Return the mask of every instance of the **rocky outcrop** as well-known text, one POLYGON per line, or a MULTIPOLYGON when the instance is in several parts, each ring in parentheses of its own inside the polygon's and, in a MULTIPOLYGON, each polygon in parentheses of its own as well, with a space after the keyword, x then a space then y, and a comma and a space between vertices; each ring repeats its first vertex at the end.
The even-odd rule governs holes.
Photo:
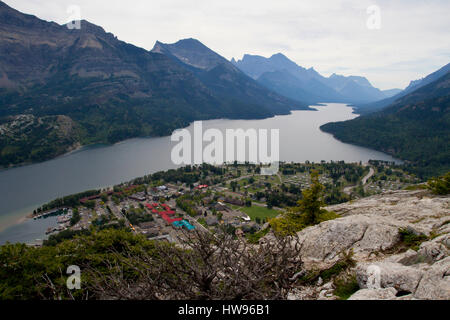
POLYGON ((335 212, 345 217, 350 216, 364 215, 379 219, 385 218, 392 222, 405 224, 410 226, 419 232, 429 235, 434 230, 450 220, 449 210, 450 208, 449 202, 449 197, 439 197, 433 196, 426 190, 410 191, 400 190, 402 191, 392 191, 354 201, 328 207, 327 209, 335 212))
MULTIPOLYGON (((405 261, 414 261, 410 259, 413 258, 417 261, 424 261, 421 255, 418 251, 414 256, 409 253, 405 255, 407 259, 402 259, 400 255, 398 262, 380 261, 372 264, 368 263, 359 264, 356 269, 357 277, 359 286, 364 289, 358 291, 355 295, 359 297, 359 291, 367 292, 376 290, 394 288, 397 292, 397 296, 410 296, 411 298, 418 299, 446 300, 450 299, 450 256, 431 264, 427 263, 417 263, 410 265, 405 265, 400 262, 405 261)), ((423 243, 427 246, 430 243, 423 243)), ((374 295, 376 293, 369 293, 374 295)))
MULTIPOLYGON (((298 233, 301 247, 300 254, 307 270, 325 270, 337 262, 343 252, 353 251, 353 258, 356 262, 356 266, 350 270, 355 276, 360 289, 351 296, 351 300, 372 299, 450 299, 450 223, 450 198, 446 196, 433 196, 428 191, 395 191, 346 203, 327 207, 343 217, 307 228, 298 233), (421 237, 423 242, 409 250, 401 240, 399 229, 405 229, 410 233, 421 237)), ((316 284, 315 289, 301 290, 291 294, 291 298, 332 299, 337 298, 316 284)))
POLYGON ((448 256, 449 256, 449 251, 450 235, 446 234, 442 236, 437 238, 433 241, 426 242, 421 244, 420 248, 418 251, 418 257, 424 260, 424 262, 433 263, 441 260, 448 256))
POLYGON ((355 255, 361 257, 367 257, 372 253, 392 248, 399 240, 399 228, 407 226, 404 223, 383 218, 375 220, 370 216, 361 215, 357 216, 349 216, 329 221, 324 222, 316 226, 310 227, 303 230, 298 234, 300 239, 301 247, 301 254, 306 264, 321 264, 323 267, 331 265, 337 261, 342 253, 352 249, 355 255))
POLYGON ((450 300, 450 257, 447 258, 435 263, 424 272, 424 275, 414 293, 414 297, 421 299, 433 299, 450 300))

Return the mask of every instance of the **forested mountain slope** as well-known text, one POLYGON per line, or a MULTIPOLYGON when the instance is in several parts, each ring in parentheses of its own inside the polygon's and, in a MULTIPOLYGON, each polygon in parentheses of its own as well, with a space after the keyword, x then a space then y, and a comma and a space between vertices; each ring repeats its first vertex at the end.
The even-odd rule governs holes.
POLYGON ((337 138, 342 141, 369 147, 386 152, 402 159, 408 160, 410 169, 419 175, 425 177, 442 174, 450 169, 450 72, 437 80, 401 98, 382 111, 343 122, 327 123, 320 128, 324 131, 331 133, 337 138))

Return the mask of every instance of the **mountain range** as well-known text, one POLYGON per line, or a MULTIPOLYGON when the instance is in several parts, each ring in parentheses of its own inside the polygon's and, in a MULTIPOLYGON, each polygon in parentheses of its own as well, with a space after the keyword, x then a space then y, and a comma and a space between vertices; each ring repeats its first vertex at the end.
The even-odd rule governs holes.
POLYGON ((44 21, 34 16, 21 13, 0 1, 0 133, 0 166, 48 159, 82 144, 105 142, 112 143, 131 137, 165 135, 196 120, 219 118, 253 119, 288 113, 293 109, 309 109, 306 103, 292 100, 269 90, 242 72, 228 61, 194 39, 186 39, 171 45, 164 45, 158 41, 151 52, 119 40, 114 35, 87 21, 81 21, 81 29, 70 29, 65 25, 44 21))
POLYGON ((298 65, 281 53, 277 53, 268 58, 256 55, 251 55, 245 54, 241 60, 232 59, 231 62, 248 75, 266 87, 287 97, 301 101, 305 101, 309 103, 328 102, 365 103, 376 101, 387 98, 398 92, 401 89, 395 89, 383 91, 372 86, 370 82, 365 78, 360 76, 345 76, 334 74, 328 77, 324 77, 312 68, 307 69, 298 65))
MULTIPOLYGON (((165 44, 157 41, 151 52, 165 55, 185 69, 190 71, 208 88, 218 96, 227 101, 230 97, 234 100, 241 101, 250 105, 262 106, 264 110, 268 110, 274 114, 285 114, 294 109, 308 109, 307 104, 299 101, 286 98, 264 87, 241 71, 226 59, 210 49, 196 39, 185 39, 172 44, 165 44)), ((232 100, 228 103, 233 104, 232 100)))

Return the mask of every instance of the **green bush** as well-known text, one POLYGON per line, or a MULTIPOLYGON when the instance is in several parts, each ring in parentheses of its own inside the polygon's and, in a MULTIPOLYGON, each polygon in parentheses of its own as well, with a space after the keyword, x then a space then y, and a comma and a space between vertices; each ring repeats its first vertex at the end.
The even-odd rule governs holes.
POLYGON ((421 243, 429 239, 428 238, 427 236, 422 234, 418 235, 413 232, 407 228, 402 228, 400 229, 399 230, 400 236, 400 240, 401 244, 405 246, 406 248, 410 248, 417 251, 418 250, 421 243))
POLYGON ((352 294, 359 290, 359 286, 355 275, 353 275, 349 277, 337 278, 334 280, 334 284, 335 288, 333 293, 341 299, 343 300, 347 300, 352 294))
POLYGON ((413 191, 419 190, 423 190, 428 188, 428 186, 424 184, 419 184, 415 185, 410 185, 404 188, 404 190, 413 191))
MULTIPOLYGON (((69 265, 76 265, 83 269, 88 266, 106 277, 111 271, 105 261, 118 261, 122 252, 126 258, 129 252, 136 253, 145 253, 154 256, 154 243, 139 235, 135 235, 128 231, 122 230, 107 229, 99 232, 93 230, 88 236, 81 233, 70 240, 62 240, 56 239, 42 247, 30 247, 24 244, 7 244, 0 246, 0 285, 0 300, 24 300, 48 298, 65 299, 69 298, 66 286, 67 275, 65 271, 69 265), (51 279, 52 287, 46 279, 51 279)), ((86 273, 82 273, 82 289, 71 292, 75 298, 86 297, 86 292, 91 280, 86 273)), ((131 279, 136 275, 134 269, 123 265, 123 276, 131 279)))
POLYGON ((437 178, 433 178, 428 181, 428 187, 432 192, 432 193, 440 195, 446 195, 450 193, 450 172, 447 172, 445 175, 437 178))
POLYGON ((311 284, 315 282, 320 277, 325 283, 338 276, 356 265, 356 261, 353 258, 353 252, 351 249, 350 251, 341 253, 341 257, 334 265, 327 269, 320 271, 314 270, 309 272, 300 279, 301 283, 306 284, 311 284))
POLYGON ((355 266, 356 264, 355 260, 353 258, 353 252, 351 249, 349 252, 345 253, 342 254, 342 258, 338 261, 331 267, 321 272, 322 273, 320 275, 325 283, 335 276, 339 275, 341 273, 346 270, 355 266))
POLYGON ((249 243, 256 244, 258 243, 261 238, 265 236, 269 232, 270 228, 269 227, 252 234, 247 234, 247 238, 249 243))

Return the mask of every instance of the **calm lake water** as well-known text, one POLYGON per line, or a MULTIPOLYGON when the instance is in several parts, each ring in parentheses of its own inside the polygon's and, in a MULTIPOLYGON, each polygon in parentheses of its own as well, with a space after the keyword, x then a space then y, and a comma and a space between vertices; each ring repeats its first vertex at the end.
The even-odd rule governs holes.
MULTIPOLYGON (((0 244, 6 242, 29 242, 45 238, 44 233, 48 226, 55 223, 55 219, 33 220, 17 224, 19 220, 39 206, 55 198, 91 189, 109 186, 151 173, 176 167, 171 161, 171 150, 177 143, 171 142, 169 136, 159 138, 140 138, 128 140, 111 146, 90 146, 46 162, 0 171, 0 244)), ((280 129, 280 160, 293 162, 343 160, 347 162, 366 162, 371 159, 395 161, 391 156, 365 148, 343 143, 335 139, 329 134, 321 132, 319 127, 327 122, 347 120, 356 117, 351 108, 343 104, 327 104, 326 106, 314 107, 319 111, 293 111, 291 115, 279 116, 262 120, 211 120, 203 122, 203 131, 209 128, 216 128, 225 132, 225 129, 280 129)), ((188 129, 192 132, 192 124, 188 129)))

